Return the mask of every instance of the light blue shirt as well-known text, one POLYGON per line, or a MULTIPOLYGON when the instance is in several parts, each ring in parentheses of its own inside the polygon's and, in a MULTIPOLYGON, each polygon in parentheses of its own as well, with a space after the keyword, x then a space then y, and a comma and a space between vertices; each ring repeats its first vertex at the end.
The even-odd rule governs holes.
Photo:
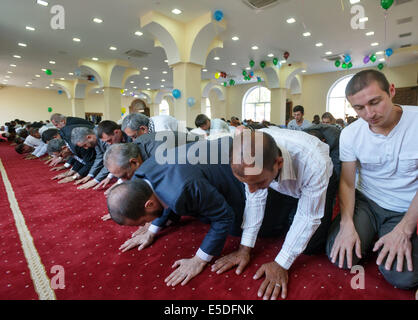
POLYGON ((287 128, 291 130, 296 130, 301 131, 313 125, 309 122, 310 121, 304 120, 303 122, 301 126, 300 126, 297 124, 295 118, 288 123, 288 127, 287 128))

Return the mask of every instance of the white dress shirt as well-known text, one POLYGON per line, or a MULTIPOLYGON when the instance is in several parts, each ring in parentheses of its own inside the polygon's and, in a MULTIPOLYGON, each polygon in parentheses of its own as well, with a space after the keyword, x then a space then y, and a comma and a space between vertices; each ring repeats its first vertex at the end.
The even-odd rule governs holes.
POLYGON ((38 147, 42 142, 41 139, 36 138, 30 135, 28 135, 23 143, 30 146, 34 148, 38 147))
MULTIPOLYGON (((320 224, 324 213, 327 187, 332 173, 333 167, 328 146, 315 137, 303 132, 285 129, 273 129, 268 128, 259 130, 272 135, 282 153, 283 159, 283 166, 277 180, 273 180, 269 187, 280 193, 294 197, 299 199, 296 213, 283 245, 275 261, 285 269, 289 269, 297 257, 303 252, 312 236, 320 224)), ((251 194, 246 184, 246 204, 242 224, 243 232, 240 244, 250 247, 254 247, 258 232, 262 224, 267 197, 268 189, 261 189, 251 194)))

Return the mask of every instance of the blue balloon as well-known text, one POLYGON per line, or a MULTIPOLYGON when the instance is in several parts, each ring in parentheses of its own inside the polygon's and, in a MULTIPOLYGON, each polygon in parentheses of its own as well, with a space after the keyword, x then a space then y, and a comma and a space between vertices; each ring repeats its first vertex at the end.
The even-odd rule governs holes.
POLYGON ((254 76, 254 72, 252 70, 250 73, 251 78, 252 77, 254 76))
POLYGON ((221 21, 223 18, 223 12, 220 10, 218 10, 214 12, 214 19, 217 21, 221 21))
POLYGON ((393 50, 390 48, 389 47, 386 51, 386 55, 389 57, 393 54, 393 50))
POLYGON ((189 97, 187 100, 187 105, 190 107, 194 106, 196 102, 195 98, 193 97, 189 97))
POLYGON ((174 89, 172 92, 172 94, 175 99, 179 99, 181 96, 181 91, 177 89, 174 89))
POLYGON ((58 94, 62 95, 61 94, 64 92, 62 90, 58 90, 58 94))
POLYGON ((344 59, 345 62, 347 63, 351 61, 351 56, 350 55, 346 55, 344 59))
POLYGON ((74 73, 75 75, 75 76, 79 77, 81 74, 81 70, 77 69, 76 69, 74 73))

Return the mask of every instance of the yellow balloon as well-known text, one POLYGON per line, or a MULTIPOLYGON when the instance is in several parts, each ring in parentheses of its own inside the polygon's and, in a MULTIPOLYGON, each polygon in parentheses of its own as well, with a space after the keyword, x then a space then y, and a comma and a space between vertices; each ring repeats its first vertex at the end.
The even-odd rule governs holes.
POLYGON ((124 89, 122 89, 120 91, 122 95, 124 93, 124 89))
POLYGON ((122 107, 124 108, 121 108, 121 112, 124 113, 126 113, 126 108, 122 107))
POLYGON ((216 73, 215 74, 215 78, 218 79, 219 79, 220 75, 220 73, 218 72, 216 73))

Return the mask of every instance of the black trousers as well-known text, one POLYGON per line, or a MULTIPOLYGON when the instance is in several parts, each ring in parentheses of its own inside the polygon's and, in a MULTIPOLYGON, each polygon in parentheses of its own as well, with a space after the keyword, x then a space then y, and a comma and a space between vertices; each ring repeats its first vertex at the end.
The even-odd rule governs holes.
MULTIPOLYGON (((360 238, 362 257, 366 257, 371 251, 377 239, 392 231, 397 224, 401 221, 406 212, 397 212, 384 209, 368 198, 360 192, 356 190, 355 199, 355 208, 353 217, 355 228, 360 238)), ((396 272, 397 261, 395 257, 391 270, 385 270, 385 258, 379 268, 380 271, 387 281, 398 288, 403 289, 410 289, 418 286, 418 240, 416 231, 411 239, 412 245, 412 254, 413 272, 407 271, 407 263, 405 258, 402 272, 396 272)), ((329 235, 326 248, 327 254, 330 259, 330 254, 335 240, 340 228, 341 215, 339 215, 332 224, 329 235)), ((355 265, 359 264, 360 259, 358 258, 353 249, 353 259, 352 264, 355 265)), ((346 257, 343 267, 347 269, 346 257)), ((338 266, 338 258, 334 264, 338 266)))

